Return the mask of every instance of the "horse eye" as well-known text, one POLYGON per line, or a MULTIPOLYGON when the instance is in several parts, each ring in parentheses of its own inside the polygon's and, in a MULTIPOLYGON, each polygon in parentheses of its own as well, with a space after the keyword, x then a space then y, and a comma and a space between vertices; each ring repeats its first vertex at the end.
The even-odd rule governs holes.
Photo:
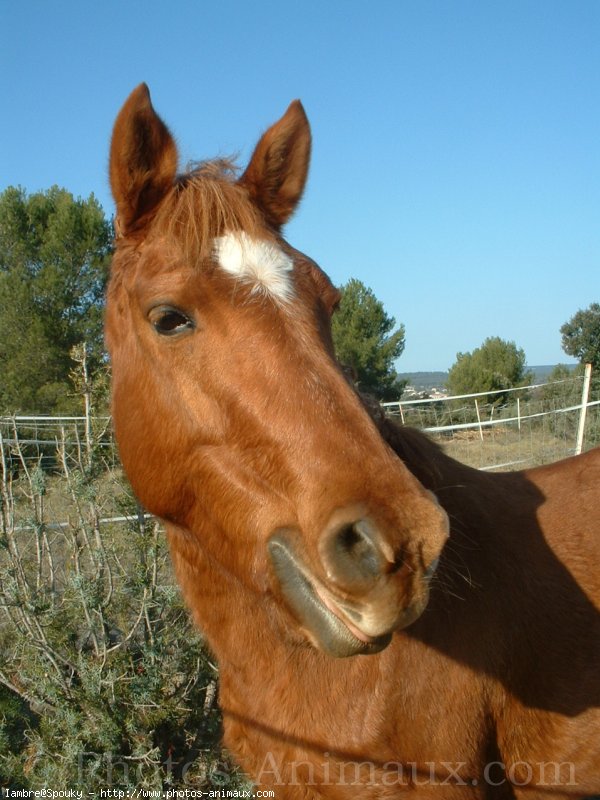
POLYGON ((150 321, 157 332, 162 335, 169 336, 180 334, 194 329, 194 323, 187 315, 177 309, 166 307, 153 309, 150 315, 150 321))

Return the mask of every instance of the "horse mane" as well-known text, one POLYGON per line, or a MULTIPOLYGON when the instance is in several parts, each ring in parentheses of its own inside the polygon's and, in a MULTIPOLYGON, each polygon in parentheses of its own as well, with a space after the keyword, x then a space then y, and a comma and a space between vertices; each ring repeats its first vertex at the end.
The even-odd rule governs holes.
POLYGON ((186 259, 191 263, 197 263, 211 256, 215 238, 227 232, 243 230, 250 236, 258 236, 264 229, 264 222, 260 213, 249 199, 247 189, 237 181, 239 170, 233 159, 220 158, 193 164, 187 172, 178 176, 172 189, 166 196, 158 209, 153 226, 158 235, 180 242, 186 259))
POLYGON ((417 429, 398 424, 386 415, 378 400, 371 395, 360 393, 361 400, 378 429, 383 439, 421 482, 428 487, 438 486, 443 480, 443 467, 449 460, 440 445, 431 440, 426 434, 417 429))

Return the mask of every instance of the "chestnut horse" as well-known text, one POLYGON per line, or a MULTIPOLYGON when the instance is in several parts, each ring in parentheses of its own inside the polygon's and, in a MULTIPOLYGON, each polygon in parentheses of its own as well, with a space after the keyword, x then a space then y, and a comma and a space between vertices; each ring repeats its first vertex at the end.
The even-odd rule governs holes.
POLYGON ((219 662, 225 745, 260 788, 273 788, 277 798, 436 798, 575 798, 600 792, 600 451, 522 473, 484 474, 450 459, 420 433, 397 427, 357 394, 334 359, 329 320, 340 297, 318 265, 288 244, 280 231, 299 202, 307 176, 311 139, 306 115, 298 101, 262 136, 243 175, 222 161, 208 162, 178 176, 176 144, 151 104, 147 87, 141 84, 129 97, 116 120, 111 146, 110 177, 117 210, 117 239, 107 303, 107 340, 112 357, 114 423, 124 467, 141 502, 165 522, 176 573, 187 602, 219 662))

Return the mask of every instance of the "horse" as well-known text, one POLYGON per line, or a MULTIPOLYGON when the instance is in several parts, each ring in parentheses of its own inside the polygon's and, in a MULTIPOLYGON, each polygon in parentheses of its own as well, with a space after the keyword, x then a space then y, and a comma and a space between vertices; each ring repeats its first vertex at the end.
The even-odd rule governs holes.
POLYGON ((285 800, 413 798, 417 800, 579 798, 600 792, 600 450, 527 471, 489 474, 454 461, 420 432, 397 426, 355 388, 335 357, 329 322, 341 297, 319 265, 286 242, 282 230, 304 194, 312 137, 305 111, 298 100, 261 136, 244 172, 225 159, 206 161, 179 175, 177 146, 142 84, 133 91, 117 116, 110 146, 110 182, 116 206, 116 240, 106 305, 106 339, 112 363, 112 414, 123 466, 140 501, 164 523, 177 579, 188 606, 219 664, 224 744, 256 785, 285 800))

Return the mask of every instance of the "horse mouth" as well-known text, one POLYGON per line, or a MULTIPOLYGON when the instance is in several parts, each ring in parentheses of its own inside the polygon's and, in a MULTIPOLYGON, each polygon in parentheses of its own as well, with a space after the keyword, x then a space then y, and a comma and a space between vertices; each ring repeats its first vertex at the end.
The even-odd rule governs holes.
POLYGON ((357 624, 348 618, 349 610, 344 611, 325 588, 297 556, 289 539, 284 532, 280 532, 269 539, 268 549, 275 574, 279 582, 284 598, 310 638, 317 647, 329 655, 338 658, 362 654, 374 654, 380 652, 390 643, 392 636, 391 632, 375 637, 363 633, 357 624))

